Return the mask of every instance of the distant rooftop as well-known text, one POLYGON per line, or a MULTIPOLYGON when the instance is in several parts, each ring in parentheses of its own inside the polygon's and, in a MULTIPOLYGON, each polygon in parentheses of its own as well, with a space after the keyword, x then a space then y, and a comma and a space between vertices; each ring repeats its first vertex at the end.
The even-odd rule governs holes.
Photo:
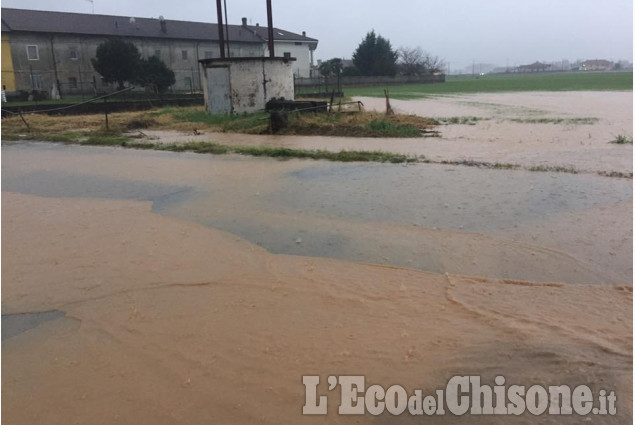
MULTIPOLYGON (((218 25, 213 23, 190 22, 165 19, 165 31, 162 30, 161 19, 74 13, 1 8, 2 32, 40 32, 56 34, 75 34, 114 37, 118 36, 152 38, 218 41, 218 25)), ((231 42, 262 43, 267 40, 267 27, 234 25, 228 25, 229 37, 231 42)), ((318 40, 284 30, 274 28, 274 40, 286 40, 317 43, 318 40)))

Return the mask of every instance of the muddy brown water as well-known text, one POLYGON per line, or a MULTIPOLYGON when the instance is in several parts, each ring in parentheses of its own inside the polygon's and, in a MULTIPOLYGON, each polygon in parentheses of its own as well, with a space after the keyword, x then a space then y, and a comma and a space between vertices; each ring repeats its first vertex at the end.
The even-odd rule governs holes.
POLYGON ((121 199, 152 201, 154 212, 232 232, 275 253, 310 256, 410 267, 435 272, 542 281, 600 284, 630 284, 632 272, 632 181, 588 175, 481 169, 470 167, 421 164, 410 166, 368 163, 331 163, 322 161, 257 159, 237 156, 216 156, 30 143, 3 146, 2 190, 40 196, 121 199))
POLYGON ((322 423, 544 423, 629 423, 632 413, 632 286, 610 284, 629 281, 626 271, 631 265, 631 181, 587 176, 420 165, 352 164, 123 150, 33 143, 3 146, 2 171, 2 298, 3 322, 18 317, 29 323, 2 342, 2 420, 14 424, 120 423, 124 424, 225 423, 239 424, 322 423), (616 416, 430 416, 338 416, 338 391, 330 392, 328 416, 315 418, 300 415, 305 398, 302 375, 330 375, 364 375, 368 383, 422 388, 425 395, 443 388, 450 376, 477 374, 487 383, 504 374, 509 385, 589 385, 595 395, 602 389, 617 392, 616 416), (527 276, 532 279, 568 281, 573 283, 538 283, 478 276, 527 276), (55 311, 54 315, 22 315, 17 313, 55 311), (415 269, 449 271, 443 275, 415 269), (378 265, 341 261, 347 258, 378 265))

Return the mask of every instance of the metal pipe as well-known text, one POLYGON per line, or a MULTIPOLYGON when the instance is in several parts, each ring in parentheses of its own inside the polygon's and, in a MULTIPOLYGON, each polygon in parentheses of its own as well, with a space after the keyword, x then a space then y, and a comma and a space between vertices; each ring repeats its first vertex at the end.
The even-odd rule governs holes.
POLYGON ((268 31, 268 43, 269 55, 271 58, 275 58, 274 45, 274 32, 273 27, 272 8, 272 4, 271 0, 267 0, 267 9, 268 31))
POLYGON ((217 0, 217 16, 218 26, 219 40, 220 54, 220 58, 225 59, 225 44, 223 26, 223 16, 221 0, 217 0))

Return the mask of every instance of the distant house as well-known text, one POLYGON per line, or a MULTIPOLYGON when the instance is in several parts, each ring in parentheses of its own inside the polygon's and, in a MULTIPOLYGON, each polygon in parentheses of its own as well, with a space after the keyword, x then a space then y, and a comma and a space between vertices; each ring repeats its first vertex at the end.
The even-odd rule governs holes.
POLYGON ((345 68, 354 67, 355 65, 352 59, 342 59, 341 64, 342 62, 342 68, 345 68))
POLYGON ((588 60, 583 62, 580 68, 583 71, 607 71, 613 69, 613 63, 607 60, 599 60, 588 60))
MULTIPOLYGON (((2 84, 7 86, 7 92, 24 91, 61 92, 62 96, 103 90, 106 86, 92 66, 91 59, 95 57, 97 46, 109 38, 116 37, 123 38, 135 44, 143 57, 157 56, 175 73, 176 81, 172 89, 176 91, 198 91, 202 89, 199 60, 220 57, 217 24, 159 19, 42 11, 2 8, 2 84)), ((276 56, 282 56, 286 53, 297 59, 293 64, 293 73, 308 75, 318 40, 277 28, 274 31, 274 45, 276 56)), ((267 27, 248 26, 243 18, 243 25, 227 25, 230 57, 262 57, 268 54, 267 47, 267 27)))
POLYGON ((550 70, 552 65, 539 62, 536 62, 528 65, 523 65, 519 66, 516 68, 516 72, 526 73, 529 72, 545 72, 550 70))

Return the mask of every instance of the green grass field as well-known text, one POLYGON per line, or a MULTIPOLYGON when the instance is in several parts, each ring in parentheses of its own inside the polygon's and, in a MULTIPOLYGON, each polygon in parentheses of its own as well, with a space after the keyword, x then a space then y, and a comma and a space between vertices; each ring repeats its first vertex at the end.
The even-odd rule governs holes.
POLYGON ((383 89, 388 89, 391 98, 402 99, 409 99, 425 97, 431 95, 444 95, 464 93, 522 92, 527 91, 565 91, 606 90, 633 90, 633 72, 611 72, 609 73, 560 73, 516 74, 475 76, 448 76, 445 83, 427 84, 413 84, 352 88, 344 88, 344 94, 349 97, 360 96, 384 97, 383 89))

